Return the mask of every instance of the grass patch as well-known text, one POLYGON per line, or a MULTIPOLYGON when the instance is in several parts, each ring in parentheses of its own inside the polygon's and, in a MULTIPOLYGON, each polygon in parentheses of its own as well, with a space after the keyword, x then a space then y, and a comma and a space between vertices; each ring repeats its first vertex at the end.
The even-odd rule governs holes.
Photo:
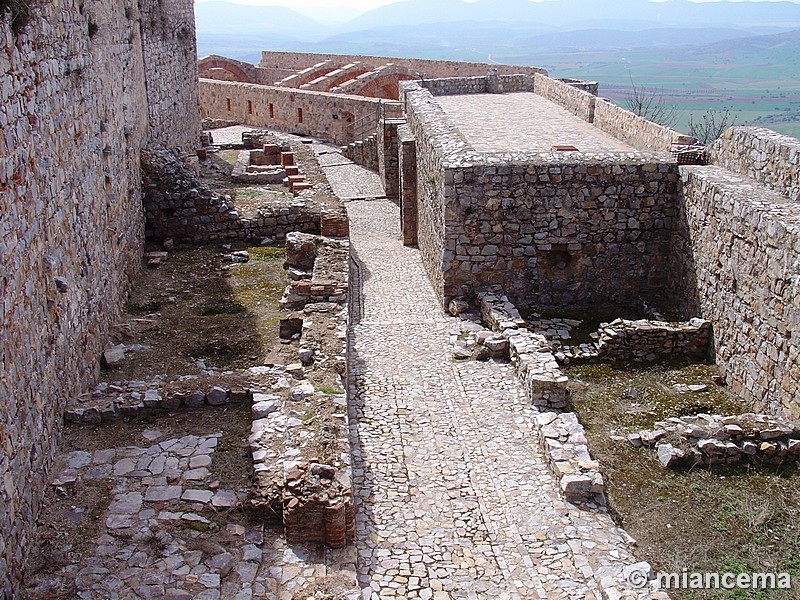
MULTIPOLYGON (((600 461, 613 515, 638 542, 637 557, 650 562, 656 571, 675 572, 788 572, 797 574, 800 564, 800 480, 795 471, 769 472, 746 466, 724 469, 675 472, 662 467, 651 450, 634 448, 626 442, 612 440, 610 436, 652 427, 654 422, 668 417, 708 412, 731 414, 746 412, 749 408, 723 388, 710 382, 717 369, 711 364, 678 363, 643 367, 602 364, 576 366, 565 369, 569 376, 574 407, 586 429, 593 455, 600 461), (671 387, 677 383, 706 383, 710 390, 695 394, 677 394, 671 387)), ((799 599, 798 590, 737 591, 670 590, 670 596, 678 600, 799 599)))

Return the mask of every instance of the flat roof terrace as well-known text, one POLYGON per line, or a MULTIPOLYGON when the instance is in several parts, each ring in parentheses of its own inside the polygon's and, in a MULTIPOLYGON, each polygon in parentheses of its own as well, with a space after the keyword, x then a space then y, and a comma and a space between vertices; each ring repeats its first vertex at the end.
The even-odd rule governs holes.
POLYGON ((479 152, 548 152, 555 146, 572 146, 583 152, 636 152, 633 147, 600 130, 541 96, 531 92, 516 92, 504 94, 485 94, 436 96, 435 100, 474 149, 479 152))

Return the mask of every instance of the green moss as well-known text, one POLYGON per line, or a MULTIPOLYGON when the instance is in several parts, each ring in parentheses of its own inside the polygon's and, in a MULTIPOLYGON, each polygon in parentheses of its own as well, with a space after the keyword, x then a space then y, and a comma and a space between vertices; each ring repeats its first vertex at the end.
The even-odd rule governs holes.
POLYGON ((340 395, 344 393, 344 391, 338 388, 326 387, 316 387, 316 391, 326 394, 331 395, 340 395))

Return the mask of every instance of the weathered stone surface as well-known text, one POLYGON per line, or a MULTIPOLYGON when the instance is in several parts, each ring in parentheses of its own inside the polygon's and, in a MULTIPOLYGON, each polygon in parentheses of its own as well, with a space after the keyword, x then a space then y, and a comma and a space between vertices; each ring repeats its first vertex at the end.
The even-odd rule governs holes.
POLYGON ((206 395, 206 401, 213 406, 217 406, 228 403, 228 390, 217 386, 213 386, 206 395))

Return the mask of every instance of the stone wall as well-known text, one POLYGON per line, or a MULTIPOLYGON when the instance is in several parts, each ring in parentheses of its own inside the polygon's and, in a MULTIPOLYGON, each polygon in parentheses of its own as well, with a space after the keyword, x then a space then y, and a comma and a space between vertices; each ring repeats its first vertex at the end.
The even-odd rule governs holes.
POLYGON ((429 90, 433 96, 493 93, 507 93, 525 91, 534 91, 534 78, 530 75, 500 75, 496 74, 489 77, 485 75, 473 77, 452 77, 419 81, 419 85, 429 90))
POLYGON ((471 295, 473 288, 500 283, 518 307, 561 310, 571 308, 599 306, 638 307, 643 299, 653 301, 668 293, 665 272, 676 213, 677 167, 642 155, 582 155, 578 158, 549 155, 532 155, 516 161, 487 156, 482 164, 449 168, 444 196, 446 220, 442 266, 445 298, 471 295))
POLYGON ((516 304, 524 308, 557 309, 617 305, 621 308, 639 307, 642 300, 660 299, 669 294, 665 272, 677 210, 677 165, 665 162, 662 155, 638 153, 613 153, 590 155, 517 154, 509 155, 475 153, 427 91, 416 82, 404 83, 408 126, 417 143, 418 215, 418 243, 426 269, 443 303, 454 297, 474 295, 474 289, 499 283, 516 304))
POLYGON ((290 201, 276 201, 259 207, 257 214, 245 218, 238 213, 229 197, 224 197, 214 192, 196 178, 193 172, 180 162, 174 153, 158 150, 147 150, 142 155, 142 175, 144 187, 143 202, 146 218, 146 234, 148 239, 162 241, 168 238, 179 244, 201 244, 224 240, 239 240, 257 243, 267 237, 281 242, 288 232, 295 231, 319 234, 321 229, 321 208, 312 201, 313 191, 306 192, 300 197, 290 201))
POLYGON ((379 159, 377 133, 362 140, 354 142, 343 148, 342 153, 345 157, 358 164, 376 172, 379 170, 379 159))
POLYGON ((417 175, 416 141, 408 126, 404 124, 398 128, 399 146, 401 230, 404 245, 416 246, 417 242, 418 214, 417 188, 418 184, 417 175))
POLYGON ((200 79, 200 101, 203 117, 230 120, 258 127, 267 127, 274 130, 316 137, 342 145, 354 142, 354 128, 350 125, 363 117, 377 113, 380 102, 389 116, 400 114, 400 103, 369 98, 287 88, 200 79))
MULTIPOLYGON (((184 153, 191 153, 198 147, 200 128, 196 35, 193 3, 182 0, 143 0, 137 4, 141 7, 141 22, 146 80, 147 106, 149 117, 149 135, 151 144, 181 149, 184 153)), ((124 13, 124 7, 118 2, 117 14, 124 13)))
POLYGON ((685 312, 697 314, 712 321, 716 359, 733 392, 752 404, 756 410, 800 416, 800 289, 797 267, 800 262, 800 208, 785 197, 749 179, 713 166, 681 167, 680 220, 672 253, 671 273, 683 276, 672 285, 685 300, 685 312))
POLYGON ((34 4, 29 21, 13 33, 7 20, 0 20, 0 232, 0 316, 3 343, 0 358, 0 503, 0 589, 4 598, 15 596, 48 470, 57 442, 66 398, 77 396, 94 379, 104 345, 132 280, 141 265, 144 220, 140 197, 140 150, 148 141, 187 148, 199 133, 199 116, 192 118, 193 69, 186 77, 185 64, 193 64, 194 41, 163 41, 162 31, 150 32, 152 15, 163 16, 168 23, 193 23, 191 1, 172 2, 157 11, 153 2, 126 2, 98 0, 85 6, 75 0, 53 0, 34 4), (170 103, 159 101, 148 109, 149 99, 165 98, 171 93, 187 98, 175 113, 170 103))
POLYGON ((594 118, 593 122, 595 126, 641 151, 662 152, 669 152, 673 143, 678 141, 682 136, 678 132, 647 120, 604 99, 598 98, 595 103, 594 118))
POLYGON ((767 129, 746 127, 735 127, 726 131, 713 145, 710 150, 710 163, 741 174, 766 185, 773 190, 786 196, 794 202, 800 202, 800 140, 767 129))
POLYGON ((385 192, 387 198, 398 204, 400 200, 399 144, 398 128, 404 121, 387 119, 378 125, 377 145, 378 153, 378 169, 385 192))
POLYGON ((574 85, 537 73, 534 77, 534 91, 562 108, 590 123, 594 121, 594 117, 596 97, 590 93, 578 87, 579 81, 574 85))
POLYGON ((264 51, 258 66, 261 68, 302 70, 326 60, 334 58, 342 65, 355 62, 364 62, 370 64, 381 64, 389 62, 395 65, 423 75, 427 79, 454 77, 485 76, 489 70, 494 70, 500 75, 547 73, 542 69, 533 67, 452 61, 367 56, 361 55, 336 55, 313 53, 282 52, 264 51))
POLYGON ((431 93, 416 82, 405 82, 401 88, 406 108, 407 128, 415 140, 417 160, 417 205, 418 217, 417 240, 422 260, 434 290, 440 298, 444 301, 444 279, 442 274, 444 249, 445 215, 444 193, 445 189, 445 167, 451 160, 457 160, 458 155, 468 151, 467 143, 449 120, 439 105, 432 101, 431 93))

